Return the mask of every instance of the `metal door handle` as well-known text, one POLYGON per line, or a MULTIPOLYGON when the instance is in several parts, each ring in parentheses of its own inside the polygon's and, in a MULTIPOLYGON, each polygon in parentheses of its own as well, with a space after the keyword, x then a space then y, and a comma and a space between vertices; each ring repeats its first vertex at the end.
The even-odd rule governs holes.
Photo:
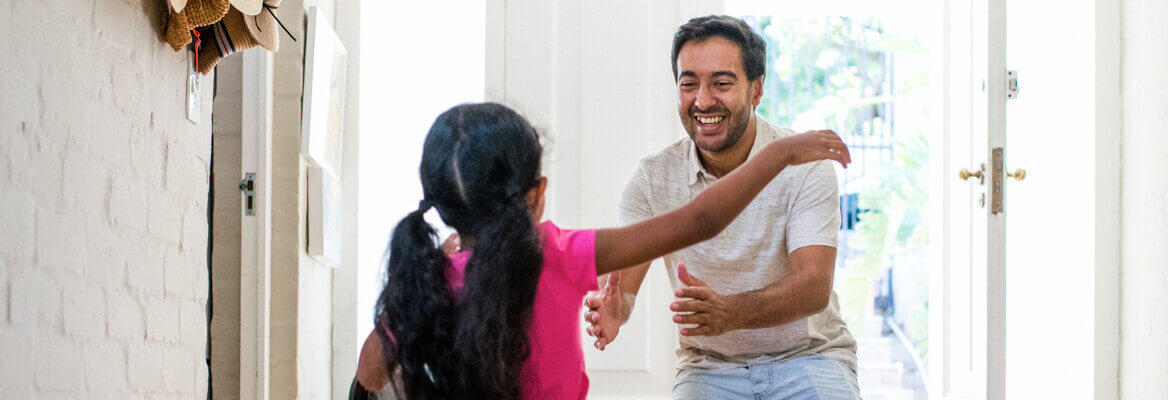
POLYGON ((985 165, 986 164, 982 163, 977 171, 972 172, 965 168, 962 168, 959 172, 959 176, 962 180, 966 181, 972 177, 977 178, 979 184, 984 184, 984 177, 985 165))
POLYGON ((1006 176, 1014 178, 1017 181, 1021 181, 1025 179, 1026 175, 1026 171, 1024 169, 1018 168, 1020 169, 1017 169, 1013 172, 1008 172, 1006 176))

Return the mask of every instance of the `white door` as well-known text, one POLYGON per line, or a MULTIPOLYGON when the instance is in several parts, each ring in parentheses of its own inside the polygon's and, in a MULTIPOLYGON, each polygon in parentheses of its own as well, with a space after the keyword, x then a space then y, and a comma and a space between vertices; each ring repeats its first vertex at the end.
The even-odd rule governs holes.
POLYGON ((1006 397, 1012 399, 1056 398, 1061 399, 1114 398, 1118 340, 1117 268, 1118 140, 1118 1, 1062 1, 1053 13, 1049 2, 1038 0, 1009 0, 1007 7, 1007 65, 1018 73, 1019 94, 1008 102, 1006 164, 1008 173, 1023 167, 1028 174, 1024 180, 1007 179, 1007 236, 1006 367, 1006 397))
POLYGON ((935 150, 941 156, 935 169, 934 184, 941 189, 934 217, 942 223, 932 243, 940 243, 931 288, 930 388, 932 397, 943 399, 1003 399, 1005 395, 1005 302, 1006 298, 1004 186, 1001 167, 995 171, 995 149, 1004 155, 1006 96, 1005 42, 1005 0, 951 0, 946 2, 944 73, 945 79, 945 134, 935 150), (961 168, 973 174, 959 177, 961 168))

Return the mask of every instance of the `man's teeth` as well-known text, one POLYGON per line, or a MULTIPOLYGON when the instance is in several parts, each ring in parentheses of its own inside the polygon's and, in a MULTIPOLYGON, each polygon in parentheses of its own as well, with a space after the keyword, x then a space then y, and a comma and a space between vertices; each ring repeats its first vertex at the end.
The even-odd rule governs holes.
POLYGON ((720 116, 718 117, 697 117, 697 118, 701 123, 706 124, 712 124, 717 123, 723 120, 725 118, 720 116))

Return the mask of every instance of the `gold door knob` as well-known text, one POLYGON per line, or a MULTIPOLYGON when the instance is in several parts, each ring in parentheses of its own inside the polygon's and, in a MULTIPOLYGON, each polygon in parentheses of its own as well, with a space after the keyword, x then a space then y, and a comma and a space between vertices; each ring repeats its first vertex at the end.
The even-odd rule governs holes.
POLYGON ((1021 181, 1025 179, 1026 175, 1026 171, 1024 169, 1018 168, 1020 169, 1017 169, 1013 172, 1008 172, 1006 176, 1014 178, 1017 181, 1021 181))
POLYGON ((979 181, 982 177, 982 171, 971 172, 965 168, 962 168, 959 172, 959 177, 963 180, 967 180, 971 177, 979 178, 979 181))

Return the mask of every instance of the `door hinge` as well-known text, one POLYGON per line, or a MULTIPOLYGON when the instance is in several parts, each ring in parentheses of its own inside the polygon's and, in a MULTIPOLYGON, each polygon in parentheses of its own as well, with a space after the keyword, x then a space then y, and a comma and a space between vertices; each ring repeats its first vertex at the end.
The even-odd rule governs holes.
POLYGON ((1007 70, 1007 86, 1006 91, 1008 99, 1013 99, 1017 98, 1019 90, 1017 76, 1017 71, 1011 70, 1007 70))
POLYGON ((246 173, 244 179, 240 181, 239 188, 243 193, 245 198, 244 201, 244 211, 246 216, 255 216, 255 210, 254 206, 255 198, 255 192, 254 188, 255 182, 255 173, 246 173))

